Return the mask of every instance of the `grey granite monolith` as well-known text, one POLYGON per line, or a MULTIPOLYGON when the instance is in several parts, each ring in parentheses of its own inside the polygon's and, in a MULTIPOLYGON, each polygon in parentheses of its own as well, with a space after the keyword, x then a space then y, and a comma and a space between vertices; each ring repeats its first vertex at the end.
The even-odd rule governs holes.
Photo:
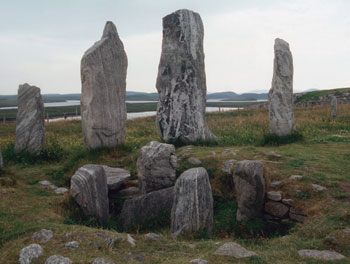
POLYGON ((85 146, 89 149, 94 149, 104 147, 112 148, 124 142, 126 127, 126 104, 125 100, 126 94, 126 79, 128 62, 122 41, 120 39, 115 26, 112 22, 108 21, 105 26, 102 38, 86 51, 81 60, 81 80, 82 84, 81 105, 82 128, 83 132, 85 146))
POLYGON ((137 161, 137 170, 140 187, 142 193, 146 193, 157 190, 169 187, 174 185, 175 181, 176 174, 177 160, 175 152, 175 147, 170 144, 160 143, 156 141, 152 141, 143 147, 141 149, 139 157, 137 161))
POLYGON ((217 140, 215 136, 207 126, 205 117, 206 99, 206 79, 204 58, 203 43, 204 32, 202 20, 199 14, 185 9, 181 9, 163 18, 163 37, 161 57, 158 70, 158 75, 156 85, 159 95, 159 99, 157 107, 156 125, 161 138, 166 142, 181 142, 187 144, 203 141, 217 142, 217 140))
POLYGON ((275 57, 274 60, 273 74, 272 85, 268 95, 269 101, 269 125, 270 133, 279 136, 286 136, 294 132, 293 96, 293 60, 289 45, 286 41, 277 38, 275 41, 274 50, 275 57))
POLYGON ((331 116, 332 120, 336 120, 337 114, 337 97, 333 96, 332 95, 331 104, 331 116))
POLYGON ((263 174, 264 170, 264 166, 262 162, 258 161, 245 160, 237 163, 233 178, 236 194, 236 199, 238 204, 238 208, 236 216, 237 221, 247 221, 252 218, 259 217, 262 213, 265 195, 265 180, 263 174))
POLYGON ((0 170, 2 170, 4 166, 2 152, 0 147, 0 170))
POLYGON ((175 186, 175 193, 171 216, 171 229, 172 237, 177 237, 183 233, 194 232, 201 230, 210 233, 212 229, 213 221, 213 199, 211 187, 207 172, 204 168, 201 167, 197 168, 193 168, 183 172, 177 180, 175 186))
POLYGON ((85 215, 88 216, 94 217, 98 220, 100 224, 104 225, 108 223, 109 211, 108 191, 107 182, 107 177, 104 170, 103 166, 97 165, 90 165, 85 165, 77 170, 71 179, 71 186, 70 193, 73 198, 81 208, 85 215))
POLYGON ((26 83, 22 85, 19 85, 18 94, 18 108, 16 118, 16 138, 15 145, 14 149, 16 153, 23 151, 27 151, 33 154, 39 154, 41 150, 43 150, 45 146, 45 132, 44 119, 45 115, 44 110, 44 106, 39 88, 26 83))

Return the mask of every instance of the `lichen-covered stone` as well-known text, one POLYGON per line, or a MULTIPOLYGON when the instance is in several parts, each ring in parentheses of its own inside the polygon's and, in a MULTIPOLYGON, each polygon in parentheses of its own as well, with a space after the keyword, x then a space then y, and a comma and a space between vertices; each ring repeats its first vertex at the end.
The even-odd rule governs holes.
POLYGON ((177 160, 175 152, 175 146, 168 144, 160 143, 156 141, 152 141, 145 146, 141 148, 140 154, 137 163, 137 170, 140 187, 142 193, 146 193, 165 188, 169 187, 174 185, 176 174, 177 160))
POLYGON ((242 258, 246 258, 254 256, 256 256, 258 255, 254 252, 248 250, 238 244, 234 242, 227 242, 214 252, 215 255, 226 256, 232 256, 238 259, 242 258))
POLYGON ((162 51, 158 71, 158 75, 156 85, 159 95, 159 101, 157 107, 157 113, 156 122, 159 134, 163 140, 167 142, 178 141, 188 144, 200 141, 217 141, 215 135, 211 132, 206 123, 205 117, 206 99, 206 80, 204 59, 203 42, 204 33, 203 24, 199 14, 185 9, 181 9, 163 18, 163 34, 162 51))
POLYGON ((72 264, 72 262, 69 258, 58 255, 52 255, 54 256, 50 256, 45 262, 45 264, 72 264))
POLYGON ((118 35, 116 27, 112 22, 108 21, 105 26, 101 40, 97 42, 89 49, 85 53, 81 61, 81 78, 82 84, 81 105, 82 127, 85 145, 89 149, 94 149, 104 147, 114 147, 124 142, 126 119, 126 103, 125 101, 126 91, 127 58, 123 44, 118 35))
POLYGON ((15 145, 14 149, 16 153, 23 151, 27 151, 33 154, 39 154, 41 150, 43 150, 45 146, 45 130, 44 121, 45 115, 44 110, 44 106, 40 92, 40 88, 26 84, 19 85, 18 94, 18 108, 16 118, 16 138, 15 145))
POLYGON ((107 166, 103 165, 102 167, 104 168, 107 179, 108 190, 111 191, 116 191, 120 189, 123 183, 131 177, 130 173, 131 172, 124 169, 118 168, 114 168, 107 166))
POLYGON ((180 175, 175 184, 175 195, 171 215, 171 232, 173 237, 177 237, 183 233, 190 232, 195 232, 201 230, 208 232, 211 232, 213 223, 213 200, 211 187, 207 171, 201 167, 199 168, 193 168, 186 171, 180 175))
POLYGON ((32 235, 31 240, 32 240, 39 243, 47 243, 53 236, 53 232, 50 230, 45 229, 41 229, 41 230, 37 232, 32 235))
POLYGON ((289 44, 285 41, 277 38, 275 41, 274 50, 275 55, 274 64, 272 86, 269 92, 269 123, 270 133, 279 136, 285 136, 294 132, 293 96, 293 61, 292 54, 289 48, 289 44))
POLYGON ((235 188, 238 207, 236 218, 239 221, 247 221, 253 217, 261 215, 263 207, 265 195, 265 180, 263 175, 264 167, 263 163, 260 161, 255 161, 245 160, 237 163, 233 178, 235 188))
POLYGON ((331 261, 344 259, 345 257, 345 256, 341 254, 334 251, 326 250, 316 250, 307 249, 303 250, 299 250, 298 252, 301 257, 305 257, 310 258, 321 260, 326 260, 331 261))
POLYGON ((107 179, 104 168, 99 165, 84 165, 83 167, 79 168, 71 178, 71 186, 70 193, 74 199, 82 209, 85 215, 95 217, 100 223, 104 225, 108 222, 109 212, 108 190, 107 187, 107 179))
POLYGON ((43 249, 40 245, 36 244, 32 244, 22 249, 19 254, 19 263, 22 264, 30 264, 33 259, 36 258, 40 257, 43 253, 43 249))

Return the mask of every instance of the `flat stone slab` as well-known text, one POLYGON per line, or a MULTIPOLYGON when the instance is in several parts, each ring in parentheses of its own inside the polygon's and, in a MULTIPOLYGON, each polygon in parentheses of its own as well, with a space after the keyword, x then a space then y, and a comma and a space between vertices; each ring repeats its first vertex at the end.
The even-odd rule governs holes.
POLYGON ((279 191, 269 191, 271 192, 267 192, 267 197, 268 199, 273 201, 277 201, 277 202, 282 200, 282 193, 279 191))
POLYGON ((289 177, 289 179, 294 180, 295 180, 303 178, 303 176, 299 175, 293 175, 289 177))
POLYGON ((315 184, 312 184, 312 187, 315 192, 319 192, 322 191, 327 190, 327 188, 323 186, 315 184))
POLYGON ((59 187, 61 188, 57 188, 55 191, 55 193, 59 195, 63 195, 68 192, 68 189, 64 187, 59 187))
POLYGON ((46 187, 50 188, 54 190, 56 190, 58 187, 49 181, 45 180, 43 181, 41 181, 38 183, 46 187))
POLYGON ((215 255, 226 256, 232 256, 238 259, 243 258, 245 258, 253 256, 257 256, 258 255, 254 252, 248 250, 238 244, 234 242, 227 242, 214 252, 215 255))
POLYGON ((318 251, 320 250, 314 250, 306 249, 304 250, 299 250, 298 252, 300 256, 305 257, 317 259, 322 260, 337 260, 344 259, 345 257, 345 256, 341 254, 334 251, 326 250, 318 251))
POLYGON ((130 176, 130 171, 128 171, 124 169, 118 168, 114 168, 107 166, 103 165, 105 166, 101 166, 104 168, 107 179, 108 190, 118 190, 124 182, 126 180, 130 179, 131 175, 130 176))

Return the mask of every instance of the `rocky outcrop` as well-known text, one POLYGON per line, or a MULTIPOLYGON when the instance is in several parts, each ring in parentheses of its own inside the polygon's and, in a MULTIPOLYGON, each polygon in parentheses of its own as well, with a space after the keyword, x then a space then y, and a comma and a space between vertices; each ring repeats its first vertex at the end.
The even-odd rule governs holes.
POLYGON ((237 163, 233 178, 235 188, 238 207, 236 218, 239 221, 247 221, 252 218, 261 214, 262 214, 263 207, 265 195, 265 180, 263 175, 264 167, 263 163, 260 161, 255 161, 245 160, 237 163))
POLYGON ((294 132, 293 96, 293 59, 287 42, 281 39, 275 39, 274 52, 275 53, 272 86, 269 92, 269 125, 270 133, 279 136, 285 136, 294 132))
POLYGON ((204 32, 203 25, 200 15, 189 10, 181 9, 163 18, 163 34, 162 51, 158 71, 158 75, 156 85, 159 95, 159 101, 157 107, 157 113, 156 122, 159 134, 164 141, 169 142, 177 141, 188 144, 200 141, 212 141, 216 142, 217 139, 207 126, 205 118, 206 90, 206 80, 204 60, 203 41, 204 32))
POLYGON ((126 230, 137 227, 154 220, 160 217, 160 218, 164 217, 168 218, 170 214, 173 202, 174 196, 174 187, 170 187, 165 189, 159 190, 145 194, 129 200, 125 200, 120 217, 123 229, 126 230))
POLYGON ((71 179, 71 186, 70 193, 74 199, 78 204, 81 208, 86 216, 94 217, 103 225, 107 224, 109 215, 109 207, 108 196, 107 179, 104 168, 99 165, 85 165, 77 170, 71 179))
POLYGON ((213 223, 213 200, 211 187, 207 171, 201 167, 199 168, 193 168, 188 170, 181 174, 181 175, 176 182, 175 187, 175 195, 171 215, 171 232, 173 237, 177 237, 183 233, 190 232, 195 232, 201 230, 208 232, 211 232, 213 223))
POLYGON ((40 245, 36 244, 32 244, 22 249, 19 254, 19 263, 22 264, 30 264, 33 259, 40 257, 43 253, 43 249, 40 245))
POLYGON ((146 193, 165 188, 169 187, 174 185, 176 173, 177 161, 175 152, 175 148, 173 145, 161 143, 153 141, 141 148, 140 154, 137 163, 137 169, 141 192, 146 193))
POLYGON ((41 150, 43 150, 45 146, 45 134, 44 117, 45 119, 44 107, 42 99, 40 92, 40 88, 26 84, 19 85, 18 94, 18 107, 16 119, 16 138, 15 145, 14 149, 16 153, 23 151, 27 151, 33 154, 39 154, 41 150))
POLYGON ((126 118, 126 105, 125 101, 126 91, 127 58, 123 44, 118 35, 116 27, 112 22, 108 21, 105 26, 101 40, 97 42, 89 49, 85 53, 81 61, 81 80, 82 84, 81 107, 82 127, 85 145, 89 149, 94 149, 104 147, 114 147, 124 142, 126 118))
POLYGON ((131 177, 130 172, 124 169, 118 168, 114 168, 107 166, 103 165, 102 167, 104 168, 107 179, 107 184, 109 192, 110 191, 118 191, 121 187, 123 183, 131 177))
POLYGON ((331 116, 332 120, 336 120, 337 114, 337 97, 333 96, 331 100, 331 116))

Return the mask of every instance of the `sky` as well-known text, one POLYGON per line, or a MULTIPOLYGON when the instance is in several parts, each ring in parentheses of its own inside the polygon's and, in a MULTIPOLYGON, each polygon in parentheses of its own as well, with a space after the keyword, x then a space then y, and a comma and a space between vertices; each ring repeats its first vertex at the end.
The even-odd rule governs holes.
POLYGON ((105 22, 109 20, 114 22, 125 48, 128 58, 127 91, 156 92, 155 86, 161 50, 162 34, 162 18, 179 9, 186 8, 199 13, 203 21, 205 34, 204 39, 205 60, 208 92, 232 91, 237 93, 269 91, 271 84, 273 65, 273 47, 275 38, 281 38, 289 42, 294 62, 294 90, 323 89, 350 87, 350 0, 212 0, 52 0, 0 0, 0 94, 17 94, 18 85, 26 82, 40 87, 43 94, 52 93, 81 93, 80 68, 80 61, 85 51, 101 38, 105 22))

